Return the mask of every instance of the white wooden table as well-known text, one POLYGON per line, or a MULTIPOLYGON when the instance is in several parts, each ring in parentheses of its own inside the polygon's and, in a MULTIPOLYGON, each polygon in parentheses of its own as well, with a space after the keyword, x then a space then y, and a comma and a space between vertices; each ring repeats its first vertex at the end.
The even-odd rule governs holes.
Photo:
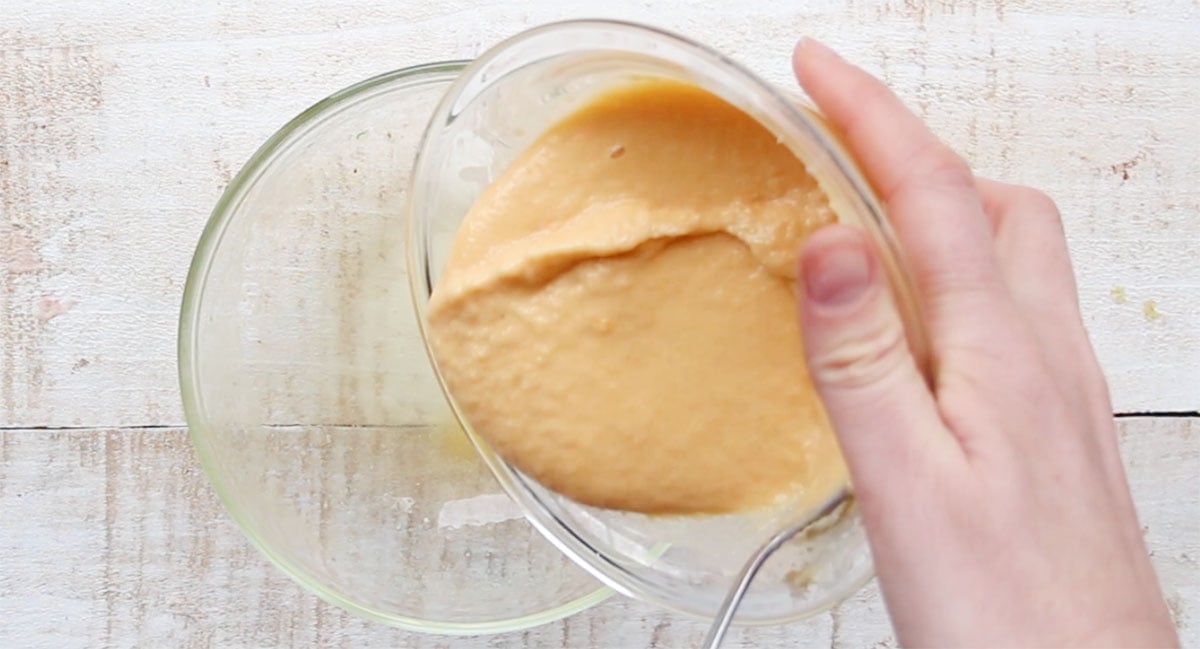
MULTIPOLYGON (((218 195, 256 146, 294 114, 331 92, 375 73, 432 60, 471 57, 499 38, 552 19, 587 16, 624 17, 675 29, 717 47, 779 83, 789 83, 788 52, 797 35, 815 35, 884 77, 983 173, 1039 186, 1057 198, 1063 210, 1089 327, 1120 412, 1144 415, 1121 420, 1122 444, 1149 545, 1185 644, 1200 648, 1200 258, 1200 3, 1195 0, 985 1, 886 0, 712 3, 611 1, 591 3, 406 0, 288 0, 271 3, 108 0, 45 3, 39 0, 0 1, 0 647, 347 647, 690 646, 700 641, 702 625, 631 602, 612 600, 588 612, 526 633, 462 639, 417 635, 364 622, 309 595, 257 555, 218 506, 188 446, 175 379, 175 327, 183 280, 196 239, 218 195)), ((791 627, 737 631, 730 646, 890 647, 895 644, 876 590, 872 587, 831 613, 791 627)))

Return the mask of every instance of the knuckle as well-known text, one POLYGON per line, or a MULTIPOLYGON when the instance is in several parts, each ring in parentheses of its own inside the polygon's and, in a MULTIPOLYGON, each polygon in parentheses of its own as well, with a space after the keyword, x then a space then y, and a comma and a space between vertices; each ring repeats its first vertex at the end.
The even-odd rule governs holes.
POLYGON ((939 140, 931 138, 910 150, 903 164, 904 170, 898 174, 893 184, 881 188, 881 198, 887 203, 891 203, 902 195, 912 192, 920 193, 930 191, 955 194, 976 193, 975 179, 970 167, 963 158, 939 140))
POLYGON ((1051 213, 1058 213, 1058 208, 1056 202, 1046 193, 1038 189, 1030 187, 1022 187, 1021 190, 1023 201, 1031 211, 1035 211, 1051 213))
POLYGON ((1045 192, 1029 186, 1006 183, 989 179, 977 178, 976 182, 980 190, 991 205, 1005 216, 1014 216, 1024 219, 1055 223, 1061 223, 1061 213, 1055 200, 1045 192))
MULTIPOLYGON (((860 107, 885 106, 899 101, 891 90, 886 85, 865 77, 857 80, 852 87, 851 94, 854 98, 853 105, 860 107)), ((871 110, 859 110, 847 111, 843 128, 846 132, 851 134, 859 132, 869 120, 875 118, 871 110)))
POLYGON ((1041 190, 1024 186, 1013 187, 1013 196, 1012 205, 1022 218, 1040 221, 1047 223, 1061 225, 1061 215, 1058 207, 1054 199, 1041 190))
POLYGON ((1028 189, 1024 201, 1025 206, 1024 210, 1028 213, 1048 222, 1061 225, 1061 214, 1055 201, 1048 194, 1036 189, 1028 189))
POLYGON ((964 159, 943 143, 937 140, 930 140, 916 154, 909 173, 926 185, 976 191, 973 173, 964 159))
POLYGON ((877 384, 894 374, 901 367, 908 354, 908 346, 902 325, 897 321, 875 330, 871 335, 853 337, 839 342, 824 352, 810 358, 810 370, 818 384, 844 389, 855 389, 877 384))

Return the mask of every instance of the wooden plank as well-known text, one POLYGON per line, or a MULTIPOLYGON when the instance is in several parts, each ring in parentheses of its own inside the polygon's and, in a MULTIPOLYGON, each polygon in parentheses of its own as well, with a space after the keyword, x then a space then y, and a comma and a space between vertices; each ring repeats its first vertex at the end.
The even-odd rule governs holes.
POLYGON ((825 39, 885 78, 984 174, 1040 185, 1056 197, 1063 208, 1089 326, 1120 411, 1179 410, 1200 408, 1200 300, 1200 218, 1200 121, 1194 118, 1200 99, 1200 9, 1193 0, 1068 2, 867 0, 694 6, 681 0, 657 3, 616 0, 584 9, 546 0, 525 3, 340 0, 287 0, 262 13, 235 2, 55 3, 9 0, 0 18, 0 421, 7 426, 78 426, 181 425, 175 374, 175 320, 187 264, 207 214, 234 172, 272 131, 313 101, 370 74, 430 60, 465 57, 526 26, 583 13, 640 20, 677 30, 721 49, 778 83, 789 84, 786 53, 802 32, 825 39))
MULTIPOLYGON (((0 646, 39 648, 164 646, 175 647, 489 647, 566 646, 570 647, 695 646, 703 636, 704 625, 635 602, 613 599, 585 613, 524 632, 472 638, 451 638, 410 633, 364 621, 317 599, 283 575, 252 548, 221 508, 200 471, 183 429, 58 431, 6 430, 0 436, 0 646)), ((1200 646, 1200 492, 1194 485, 1200 470, 1200 419, 1124 419, 1120 425, 1122 448, 1147 539, 1170 607, 1187 646, 1200 646)), ((831 613, 790 626, 737 630, 728 646, 828 646, 842 649, 895 646, 877 590, 869 587, 831 613)))

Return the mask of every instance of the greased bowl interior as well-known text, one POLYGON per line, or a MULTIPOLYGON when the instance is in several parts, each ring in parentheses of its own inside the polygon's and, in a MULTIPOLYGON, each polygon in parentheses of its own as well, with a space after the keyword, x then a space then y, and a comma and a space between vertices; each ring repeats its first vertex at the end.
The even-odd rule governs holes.
POLYGON ((272 136, 237 175, 217 205, 199 243, 188 278, 180 325, 180 377, 188 422, 199 458, 219 497, 248 537, 277 565, 316 595, 366 617, 413 630, 454 634, 498 632, 530 627, 582 610, 611 593, 539 535, 497 483, 458 426, 425 355, 406 275, 404 222, 409 174, 421 135, 439 100, 465 65, 460 61, 401 70, 359 83, 316 104, 272 136))

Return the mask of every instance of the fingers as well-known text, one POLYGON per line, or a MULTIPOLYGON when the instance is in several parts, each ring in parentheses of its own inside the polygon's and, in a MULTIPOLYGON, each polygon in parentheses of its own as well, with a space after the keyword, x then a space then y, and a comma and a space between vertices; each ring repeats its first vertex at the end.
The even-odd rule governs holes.
POLYGON ((872 246, 862 232, 848 225, 831 225, 817 231, 806 240, 800 257, 799 282, 800 316, 808 367, 840 442, 865 507, 869 505, 873 488, 882 488, 910 470, 931 448, 951 442, 924 380, 907 346, 903 325, 887 287, 872 246))
POLYGON ((912 266, 925 304, 935 345, 940 351, 960 345, 988 345, 988 332, 998 324, 990 304, 1003 297, 1004 287, 993 248, 992 230, 977 192, 974 178, 965 162, 937 139, 884 84, 814 41, 806 40, 799 44, 794 55, 795 72, 802 86, 844 138, 888 207, 889 217, 912 266))
POLYGON ((1078 317, 1077 289, 1059 210, 1052 199, 1040 191, 1027 187, 977 177, 976 183, 986 211, 993 223, 1000 264, 1010 291, 1018 303, 1038 313, 1059 313, 1078 317))
POLYGON ((913 181, 928 185, 943 184, 968 198, 971 193, 973 176, 964 161, 937 139, 888 87, 863 70, 849 63, 827 47, 810 39, 804 39, 796 47, 793 60, 796 75, 801 85, 845 137, 885 202, 913 181))
POLYGON ((1092 400, 1104 404, 1101 410, 1111 411, 1105 386, 1084 327, 1079 307, 1077 287, 1059 212, 1053 200, 1039 190, 977 177, 976 182, 987 213, 993 222, 999 261, 1008 291, 1051 366, 1051 370, 1064 386, 1081 384, 1088 388, 1092 400))

